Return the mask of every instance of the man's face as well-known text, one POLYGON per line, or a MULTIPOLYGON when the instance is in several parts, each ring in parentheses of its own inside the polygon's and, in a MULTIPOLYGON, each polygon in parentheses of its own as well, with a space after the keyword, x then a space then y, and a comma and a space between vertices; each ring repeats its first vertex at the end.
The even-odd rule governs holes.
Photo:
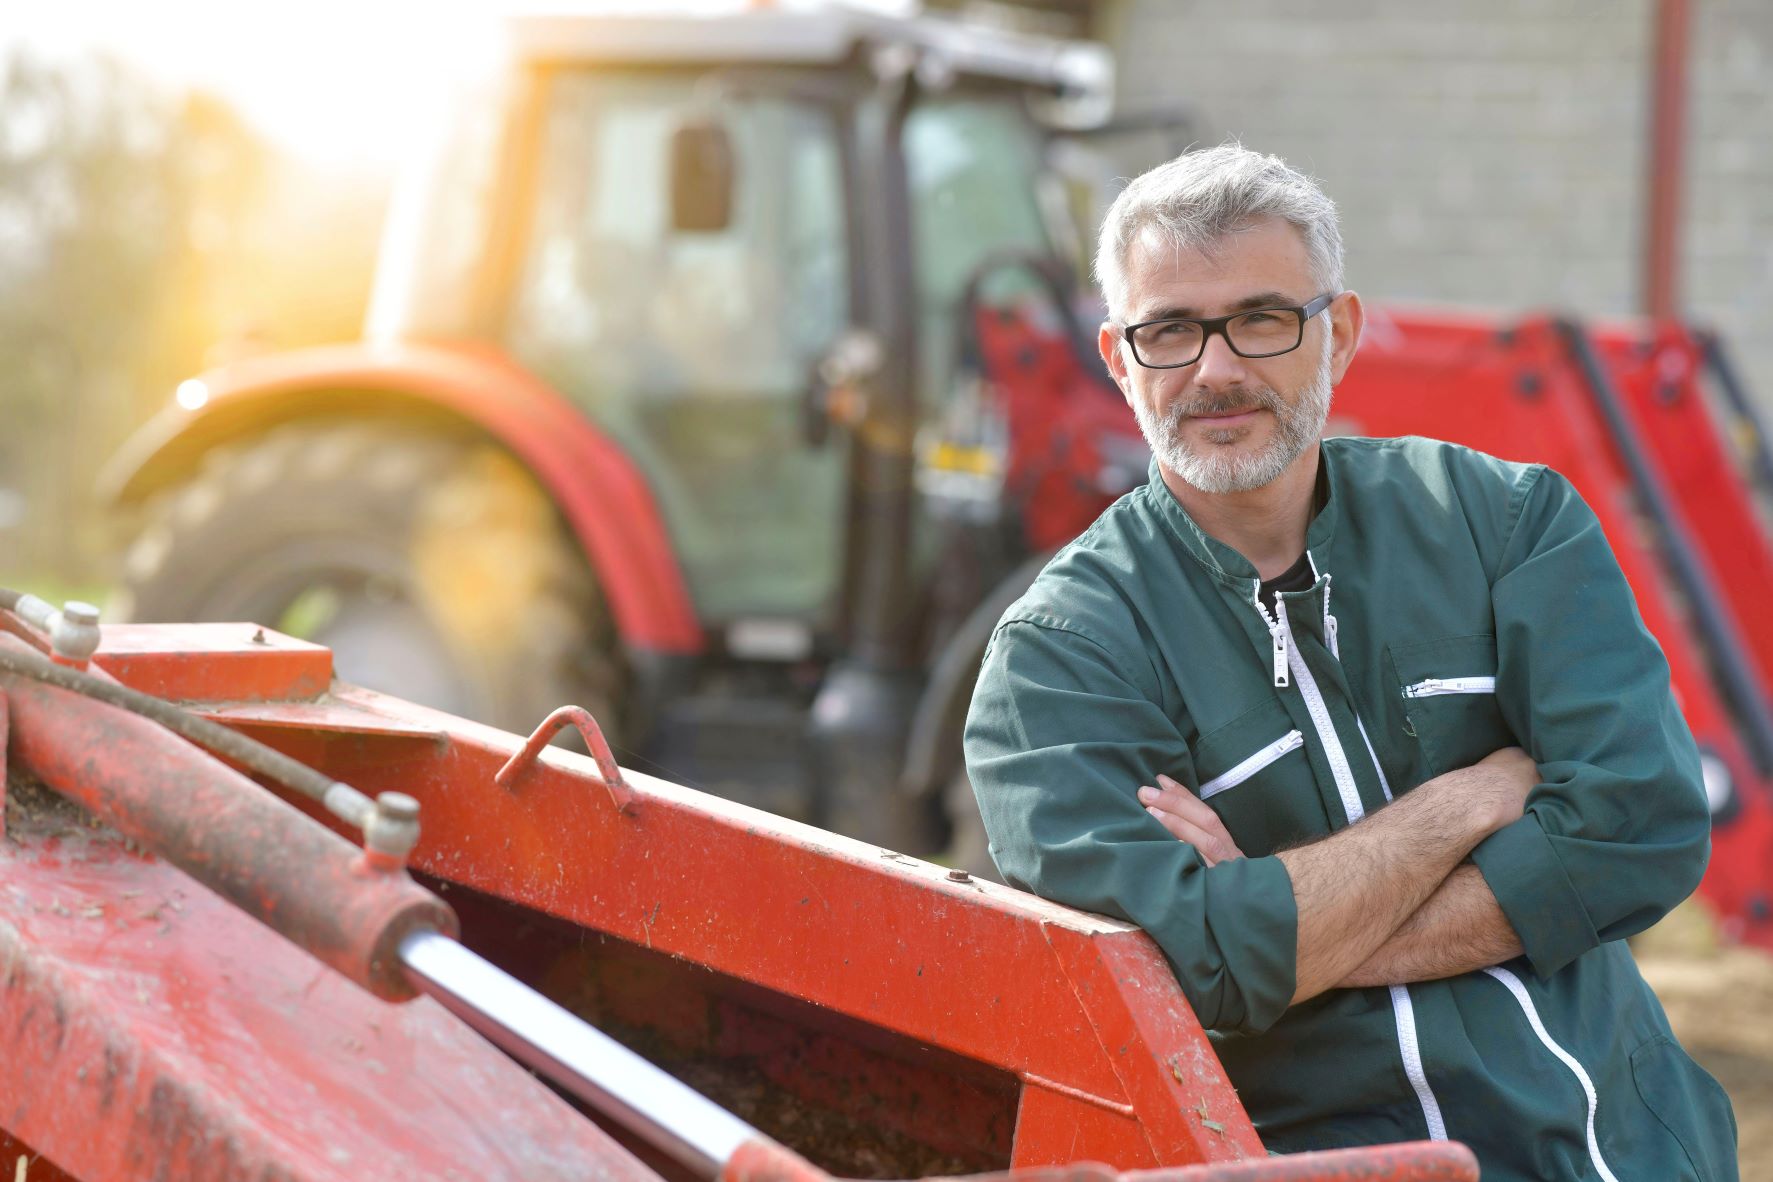
MULTIPOLYGON (((1332 317, 1358 321, 1358 302, 1350 292, 1306 324, 1300 348, 1274 357, 1251 359, 1236 355, 1221 336, 1210 337, 1201 356, 1191 365, 1161 371, 1139 366, 1121 332, 1105 325, 1099 341, 1105 361, 1125 394, 1161 467, 1202 492, 1217 494, 1249 491, 1272 482, 1319 438, 1329 409, 1331 390, 1352 357, 1355 332, 1332 330, 1332 317)), ((1213 245, 1208 252, 1180 249, 1154 230, 1141 235, 1128 251, 1126 324, 1173 316, 1211 319, 1258 306, 1301 306, 1320 294, 1313 286, 1304 241, 1293 225, 1268 218, 1213 245)))

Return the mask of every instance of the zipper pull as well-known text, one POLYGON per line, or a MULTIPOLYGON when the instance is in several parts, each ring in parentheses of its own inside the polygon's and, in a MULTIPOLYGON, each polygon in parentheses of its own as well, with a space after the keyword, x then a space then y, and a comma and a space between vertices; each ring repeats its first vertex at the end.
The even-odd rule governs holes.
POLYGON ((1325 619, 1328 647, 1333 657, 1339 658, 1338 631, 1338 620, 1326 611, 1325 619))
POLYGON ((1435 694, 1440 689, 1442 682, 1438 679, 1428 678, 1405 688, 1405 696, 1411 698, 1418 698, 1435 694))
POLYGON ((1276 621, 1270 630, 1272 645, 1273 683, 1276 688, 1286 688, 1289 684, 1288 656, 1287 647, 1289 638, 1286 626, 1286 613, 1284 603, 1277 596, 1276 603, 1276 621))

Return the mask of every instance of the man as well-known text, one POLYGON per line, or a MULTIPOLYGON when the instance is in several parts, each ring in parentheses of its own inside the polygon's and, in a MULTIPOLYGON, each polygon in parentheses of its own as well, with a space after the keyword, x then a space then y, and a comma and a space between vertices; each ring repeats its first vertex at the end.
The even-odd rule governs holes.
POLYGON ((1694 743, 1671 698, 1668 671, 1592 514, 1558 474, 1425 439, 1320 439, 1331 398, 1361 340, 1362 302, 1344 288, 1336 209, 1312 182, 1277 160, 1232 145, 1183 156, 1135 180, 1112 206, 1102 230, 1096 268, 1110 309, 1099 347, 1155 454, 1150 483, 1120 500, 1054 561, 996 629, 967 721, 967 760, 995 857, 1008 882, 1061 901, 1136 921, 1160 944, 1268 1146, 1280 1152, 1449 1136, 1476 1150, 1486 1179, 1735 1179, 1734 1120, 1722 1089, 1680 1050, 1624 944, 1694 889, 1708 856, 1708 818, 1694 743))

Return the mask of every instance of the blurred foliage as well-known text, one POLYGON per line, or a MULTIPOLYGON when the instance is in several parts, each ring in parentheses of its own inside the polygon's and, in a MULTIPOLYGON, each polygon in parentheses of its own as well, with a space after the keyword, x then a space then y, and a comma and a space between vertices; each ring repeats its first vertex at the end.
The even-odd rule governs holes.
POLYGON ((101 465, 131 431, 165 403, 180 379, 240 351, 348 339, 360 327, 386 186, 384 177, 333 178, 280 156, 224 102, 208 95, 172 93, 116 61, 95 57, 49 59, 20 48, 0 63, 0 424, 0 576, 84 582, 106 579, 106 537, 93 485, 101 465))

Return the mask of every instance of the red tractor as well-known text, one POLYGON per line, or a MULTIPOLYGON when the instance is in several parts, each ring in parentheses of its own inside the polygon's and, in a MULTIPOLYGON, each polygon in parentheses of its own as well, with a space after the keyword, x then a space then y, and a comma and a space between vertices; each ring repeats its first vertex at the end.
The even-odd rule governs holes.
POLYGON ((1145 474, 1145 447, 1075 318, 1077 240, 1062 182, 1045 164, 1052 136, 1103 124, 1112 68, 1101 47, 836 9, 684 17, 519 19, 500 104, 474 108, 391 216, 365 342, 240 361, 194 379, 118 460, 114 491, 143 517, 123 574, 122 615, 137 620, 253 620, 331 647, 344 677, 519 731, 564 701, 584 702, 612 730, 625 761, 773 810, 918 853, 945 845, 944 790, 977 822, 960 769, 959 729, 989 627, 1051 552, 1145 474), (1012 364, 1015 383, 981 381, 988 353, 1012 364))
MULTIPOLYGON (((1098 309, 1067 260, 1082 257, 1065 181, 1048 164, 1060 138, 1107 128, 1112 66, 1101 47, 837 9, 688 18, 518 20, 501 103, 479 105, 395 208, 364 343, 245 360, 194 379, 117 461, 114 488, 144 519, 124 572, 123 614, 142 621, 252 620, 332 648, 342 677, 520 732, 566 701, 591 707, 627 764, 902 851, 940 851, 977 873, 990 872, 960 756, 960 728, 989 631, 1051 554, 1146 473, 1148 451, 1085 333, 1098 309)), ((1756 598, 1773 574, 1773 547, 1754 507, 1753 481, 1773 489, 1773 461, 1716 343, 1666 322, 1589 332, 1576 323, 1392 313, 1379 315, 1337 399, 1333 430, 1434 435, 1561 468, 1596 508, 1670 662, 1684 710, 1705 751, 1718 835, 1705 892, 1732 934, 1773 946, 1773 628, 1756 598), (1718 431, 1706 387, 1726 393, 1747 457, 1718 431)))

